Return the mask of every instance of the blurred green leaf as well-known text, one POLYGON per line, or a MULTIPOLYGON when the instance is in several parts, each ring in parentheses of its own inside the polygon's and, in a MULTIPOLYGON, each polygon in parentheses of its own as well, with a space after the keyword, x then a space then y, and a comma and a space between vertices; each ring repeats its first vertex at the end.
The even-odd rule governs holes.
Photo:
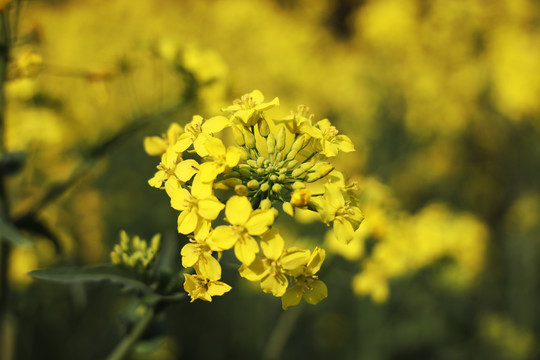
POLYGON ((126 269, 113 265, 99 265, 101 266, 76 268, 74 267, 54 268, 37 270, 30 272, 29 275, 36 279, 54 282, 65 283, 92 282, 109 281, 116 284, 122 285, 131 289, 143 291, 141 292, 152 294, 153 292, 136 274, 126 269))
POLYGON ((7 222, 0 216, 0 240, 5 240, 17 246, 29 246, 33 244, 29 239, 19 232, 19 230, 11 224, 7 222))

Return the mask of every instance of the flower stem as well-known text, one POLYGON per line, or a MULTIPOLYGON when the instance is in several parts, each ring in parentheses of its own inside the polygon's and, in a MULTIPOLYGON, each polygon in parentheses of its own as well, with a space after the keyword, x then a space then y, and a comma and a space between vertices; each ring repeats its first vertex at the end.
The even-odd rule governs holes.
POLYGON ((153 307, 149 307, 142 317, 137 322, 129 335, 121 341, 107 358, 107 360, 122 360, 128 355, 132 348, 139 339, 143 334, 146 329, 151 322, 155 315, 155 310, 153 307))

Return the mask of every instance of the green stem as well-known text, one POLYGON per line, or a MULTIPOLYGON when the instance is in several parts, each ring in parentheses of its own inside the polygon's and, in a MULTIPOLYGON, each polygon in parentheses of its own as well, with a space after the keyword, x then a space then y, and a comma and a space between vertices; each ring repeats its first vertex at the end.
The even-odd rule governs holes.
POLYGON ((107 358, 107 360, 121 360, 125 358, 139 339, 143 334, 146 329, 151 322, 155 315, 155 310, 153 307, 149 307, 145 313, 138 321, 133 329, 130 334, 121 341, 107 358))

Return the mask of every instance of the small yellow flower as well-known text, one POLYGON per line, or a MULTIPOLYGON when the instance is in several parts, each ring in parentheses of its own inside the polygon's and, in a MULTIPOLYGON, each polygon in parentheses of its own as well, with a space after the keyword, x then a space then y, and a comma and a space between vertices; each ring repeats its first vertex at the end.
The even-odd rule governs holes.
POLYGON ((199 173, 194 178, 190 193, 186 188, 171 188, 170 192, 171 200, 171 206, 175 209, 181 211, 178 220, 178 231, 183 234, 189 234, 200 228, 205 221, 211 221, 216 219, 224 206, 213 194, 212 185, 204 183, 200 180, 199 173))
POLYGON ((208 157, 212 159, 212 161, 204 162, 200 167, 201 180, 206 183, 214 181, 218 175, 222 173, 227 169, 229 169, 237 165, 243 153, 242 149, 235 146, 230 146, 226 148, 222 141, 217 138, 211 137, 206 140, 204 144, 208 154, 208 157))
POLYGON ((231 105, 226 108, 222 109, 223 112, 230 113, 233 118, 240 120, 245 127, 250 127, 256 125, 262 121, 267 122, 262 115, 262 113, 278 105, 279 105, 279 100, 276 96, 271 102, 264 103, 264 96, 258 89, 244 95, 239 99, 235 100, 232 105, 231 105))
POLYGON ((202 157, 206 156, 208 154, 204 145, 204 142, 212 135, 221 131, 230 125, 230 121, 224 116, 215 116, 205 121, 201 115, 195 115, 190 123, 185 126, 185 133, 180 136, 174 146, 175 150, 180 153, 185 152, 192 144, 197 154, 202 157))
POLYGON ((354 233, 357 230, 364 218, 360 208, 350 205, 350 200, 346 200, 340 187, 334 183, 327 183, 325 186, 325 193, 323 197, 318 197, 311 200, 311 204, 315 206, 321 217, 322 221, 328 224, 333 221, 333 228, 337 239, 343 242, 348 243, 353 239, 354 233))
POLYGON ((313 126, 303 123, 300 129, 303 131, 314 139, 315 143, 315 150, 328 157, 333 157, 337 155, 339 151, 346 152, 350 152, 355 151, 353 143, 347 135, 338 135, 339 131, 332 125, 328 119, 324 119, 319 121, 313 126))
POLYGON ((261 247, 263 251, 263 257, 255 260, 249 265, 243 264, 239 270, 241 276, 251 281, 261 281, 261 288, 264 292, 272 294, 277 297, 282 296, 286 291, 289 283, 286 275, 299 271, 308 261, 310 257, 310 251, 293 247, 284 252, 284 241, 277 229, 272 229, 264 234, 261 241, 261 247))
POLYGON ((183 247, 181 251, 182 259, 182 264, 184 268, 194 267, 199 275, 211 279, 219 279, 221 276, 221 267, 217 259, 212 256, 212 251, 206 242, 209 230, 209 223, 203 227, 205 228, 198 231, 194 238, 190 239, 190 242, 183 247))
POLYGON ((158 170, 151 179, 148 180, 149 185, 156 188, 161 188, 164 182, 168 180, 175 173, 178 163, 182 161, 180 154, 173 149, 175 148, 169 147, 166 152, 162 154, 160 163, 157 167, 158 170))
POLYGON ((249 201, 246 197, 240 196, 232 196, 227 202, 225 209, 226 220, 232 225, 228 225, 219 226, 212 232, 208 242, 210 246, 213 250, 220 251, 229 249, 234 246, 234 251, 237 258, 243 263, 248 265, 254 261, 255 257, 259 250, 258 242, 252 237, 263 234, 274 221, 275 218, 273 209, 265 210, 253 210, 249 201))
POLYGON ((317 278, 316 274, 319 270, 325 258, 325 250, 316 246, 307 263, 302 270, 302 272, 295 277, 295 285, 288 289, 282 297, 282 306, 284 310, 291 306, 297 305, 303 297, 308 304, 315 305, 327 297, 328 292, 325 283, 317 278))
POLYGON ((312 126, 312 120, 314 115, 310 113, 309 107, 303 105, 299 105, 296 112, 291 112, 291 114, 283 118, 279 119, 274 119, 274 121, 277 125, 281 123, 285 125, 290 132, 294 134, 303 134, 306 125, 310 127, 312 126))
POLYGON ((184 274, 185 277, 184 288, 191 298, 191 302, 197 299, 200 299, 211 302, 212 300, 212 296, 220 296, 227 292, 231 290, 231 286, 230 286, 223 282, 217 280, 219 279, 211 279, 203 277, 198 275, 184 274))

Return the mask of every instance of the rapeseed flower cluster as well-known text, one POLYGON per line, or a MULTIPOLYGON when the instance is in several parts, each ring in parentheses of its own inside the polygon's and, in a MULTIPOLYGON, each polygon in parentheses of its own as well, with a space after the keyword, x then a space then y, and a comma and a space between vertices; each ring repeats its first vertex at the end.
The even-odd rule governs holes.
POLYGON ((299 303, 302 298, 310 304, 316 304, 327 296, 327 287, 317 275, 325 258, 325 250, 318 246, 311 250, 292 246, 288 247, 276 225, 279 212, 293 216, 297 208, 318 213, 322 222, 333 226, 339 240, 347 244, 353 237, 363 219, 363 215, 350 194, 350 189, 331 180, 343 177, 328 160, 341 152, 354 152, 353 143, 326 119, 315 122, 307 107, 302 106, 283 119, 272 119, 266 112, 279 105, 278 97, 266 103, 262 92, 255 90, 238 99, 231 105, 221 110, 223 114, 206 119, 196 114, 184 127, 173 122, 165 135, 144 138, 144 147, 149 155, 161 156, 158 170, 148 183, 153 187, 164 189, 170 198, 172 208, 179 211, 177 231, 191 239, 181 250, 182 264, 185 268, 193 268, 194 274, 185 274, 184 287, 193 301, 199 299, 208 301, 229 291, 231 287, 221 281, 221 266, 219 260, 223 251, 232 250, 241 264, 239 272, 242 277, 260 284, 262 291, 281 298, 284 310, 299 303), (312 193, 310 184, 322 181, 325 189, 324 193, 312 193))

